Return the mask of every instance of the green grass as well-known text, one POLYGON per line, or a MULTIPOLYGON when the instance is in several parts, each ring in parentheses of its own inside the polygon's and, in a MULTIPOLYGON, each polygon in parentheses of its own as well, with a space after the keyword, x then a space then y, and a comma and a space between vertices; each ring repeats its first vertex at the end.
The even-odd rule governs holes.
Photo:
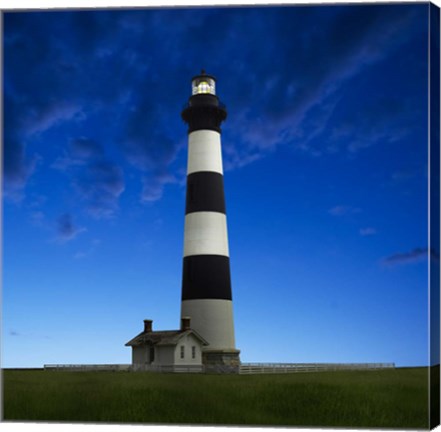
POLYGON ((3 370, 4 420, 30 421, 134 423, 156 423, 242 425, 273 425, 339 427, 428 428, 428 368, 402 369, 374 371, 350 371, 271 375, 208 375, 108 372, 27 371, 3 370))

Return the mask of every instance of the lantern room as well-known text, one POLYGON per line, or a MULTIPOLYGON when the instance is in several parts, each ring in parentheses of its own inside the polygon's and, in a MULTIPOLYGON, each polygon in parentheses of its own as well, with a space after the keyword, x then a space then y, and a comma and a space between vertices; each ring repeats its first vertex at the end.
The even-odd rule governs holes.
POLYGON ((192 80, 192 96, 202 94, 207 94, 216 95, 215 88, 215 77, 205 74, 205 70, 202 70, 201 75, 195 76, 192 80))

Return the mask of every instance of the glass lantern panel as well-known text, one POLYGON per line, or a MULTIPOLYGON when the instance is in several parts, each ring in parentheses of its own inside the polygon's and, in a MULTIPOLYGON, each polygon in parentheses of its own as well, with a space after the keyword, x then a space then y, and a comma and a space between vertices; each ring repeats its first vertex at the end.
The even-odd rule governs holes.
POLYGON ((215 82, 213 79, 204 77, 199 77, 201 78, 196 78, 192 83, 192 95, 203 94, 211 94, 215 95, 215 82))

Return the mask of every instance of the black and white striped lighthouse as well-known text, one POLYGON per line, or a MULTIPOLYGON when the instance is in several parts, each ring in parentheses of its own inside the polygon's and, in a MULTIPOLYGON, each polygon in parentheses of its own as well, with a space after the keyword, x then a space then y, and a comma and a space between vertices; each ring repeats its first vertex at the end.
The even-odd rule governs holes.
POLYGON ((206 365, 219 364, 235 367, 239 365, 239 351, 235 347, 229 253, 223 179, 220 126, 227 116, 226 108, 216 95, 215 78, 203 72, 192 79, 192 94, 182 113, 182 118, 188 125, 188 154, 183 267, 181 317, 191 317, 191 327, 210 343, 203 351, 203 361, 206 365))

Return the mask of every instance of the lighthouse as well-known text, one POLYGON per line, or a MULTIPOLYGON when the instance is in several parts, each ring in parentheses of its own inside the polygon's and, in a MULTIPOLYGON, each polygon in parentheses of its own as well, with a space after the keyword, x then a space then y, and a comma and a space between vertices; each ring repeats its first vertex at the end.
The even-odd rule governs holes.
POLYGON ((200 75, 193 77, 191 84, 191 95, 182 113, 182 118, 188 125, 188 150, 184 240, 182 288, 181 319, 191 318, 191 327, 209 343, 202 349, 202 361, 207 366, 220 366, 233 371, 240 365, 239 352, 235 346, 232 295, 226 212, 223 179, 223 169, 221 147, 221 123, 227 118, 227 111, 216 94, 216 79, 202 71, 200 75))

